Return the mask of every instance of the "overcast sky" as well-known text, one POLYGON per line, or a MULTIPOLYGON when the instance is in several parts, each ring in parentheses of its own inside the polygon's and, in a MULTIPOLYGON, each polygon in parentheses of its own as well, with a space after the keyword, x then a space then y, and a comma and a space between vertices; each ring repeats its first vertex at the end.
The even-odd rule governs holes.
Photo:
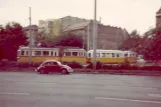
MULTIPOLYGON (((32 8, 32 24, 38 24, 38 20, 50 19, 59 18, 70 15, 71 16, 89 19, 93 19, 94 7, 94 0, 0 0, 0 24, 5 24, 10 21, 14 21, 18 22, 24 26, 27 26, 29 22, 28 19, 29 16, 28 7, 25 6, 31 6, 32 8)), ((101 17, 102 19, 102 23, 105 25, 117 26, 119 27, 126 28, 128 32, 130 32, 135 29, 139 31, 142 34, 152 27, 155 27, 155 19, 156 11, 160 10, 161 4, 161 0, 97 0, 97 7, 98 5, 97 14, 97 18, 101 17)))

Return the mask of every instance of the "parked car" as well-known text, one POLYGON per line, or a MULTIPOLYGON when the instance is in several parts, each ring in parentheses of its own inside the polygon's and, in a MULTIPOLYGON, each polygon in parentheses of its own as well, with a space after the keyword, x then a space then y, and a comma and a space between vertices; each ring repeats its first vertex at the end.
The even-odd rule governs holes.
POLYGON ((35 69, 35 71, 41 74, 49 73, 50 72, 58 72, 62 74, 68 74, 74 71, 73 70, 71 67, 70 67, 66 65, 64 65, 60 62, 55 60, 48 60, 44 61, 41 65, 40 63, 40 66, 35 69))

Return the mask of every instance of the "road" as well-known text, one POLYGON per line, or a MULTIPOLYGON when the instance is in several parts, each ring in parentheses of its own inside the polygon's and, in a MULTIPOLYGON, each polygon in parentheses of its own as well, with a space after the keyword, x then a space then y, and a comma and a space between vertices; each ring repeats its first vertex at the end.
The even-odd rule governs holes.
POLYGON ((50 74, 43 75, 30 72, 0 72, 0 107, 161 107, 161 77, 149 76, 136 76, 120 75, 86 74, 74 74, 68 75, 50 74))

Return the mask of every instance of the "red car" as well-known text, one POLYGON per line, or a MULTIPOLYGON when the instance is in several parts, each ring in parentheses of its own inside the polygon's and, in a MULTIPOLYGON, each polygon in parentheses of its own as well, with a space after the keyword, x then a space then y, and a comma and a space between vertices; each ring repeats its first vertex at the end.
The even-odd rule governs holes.
POLYGON ((61 64, 61 62, 54 60, 47 60, 43 62, 40 66, 35 69, 35 71, 41 74, 43 74, 51 72, 60 72, 62 74, 68 74, 74 71, 73 70, 71 67, 70 67, 66 65, 61 64))

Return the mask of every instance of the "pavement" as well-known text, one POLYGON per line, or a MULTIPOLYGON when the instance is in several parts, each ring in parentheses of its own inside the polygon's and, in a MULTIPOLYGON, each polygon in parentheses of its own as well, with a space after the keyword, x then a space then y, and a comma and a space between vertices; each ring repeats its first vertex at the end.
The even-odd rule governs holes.
POLYGON ((111 75, 105 74, 107 75, 99 74, 100 75, 94 74, 72 74, 68 75, 52 74, 38 74, 34 72, 0 72, 0 107, 161 107, 161 77, 157 76, 145 76, 123 75, 111 75))

